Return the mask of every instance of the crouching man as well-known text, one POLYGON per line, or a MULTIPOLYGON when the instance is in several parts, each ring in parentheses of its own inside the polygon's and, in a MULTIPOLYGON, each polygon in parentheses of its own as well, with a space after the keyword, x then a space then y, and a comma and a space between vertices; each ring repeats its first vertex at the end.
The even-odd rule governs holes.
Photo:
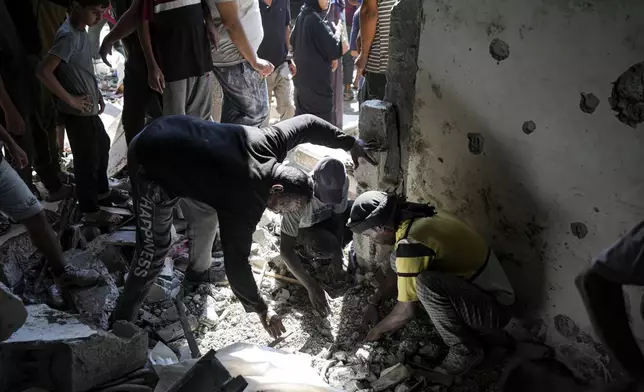
POLYGON ((377 304, 395 291, 397 275, 398 301, 392 312, 368 332, 367 341, 378 340, 386 333, 402 328, 413 318, 418 302, 423 306, 443 340, 449 348, 449 352, 443 362, 436 370, 451 375, 460 375, 466 373, 480 362, 484 355, 480 345, 481 338, 504 339, 503 329, 510 319, 507 307, 514 302, 514 292, 499 262, 482 237, 461 221, 428 205, 406 202, 395 196, 376 191, 369 191, 359 196, 353 205, 348 226, 354 233, 368 236, 378 243, 395 245, 395 259, 392 268, 397 272, 387 271, 386 282, 371 300, 365 316, 367 320, 377 318, 377 304))
MULTIPOLYGON (((644 220, 629 232, 600 254, 590 266, 577 277, 576 283, 588 312, 593 328, 598 337, 601 341, 632 379, 644 382, 644 356, 641 351, 631 329, 629 318, 630 309, 626 308, 624 299, 623 286, 627 285, 644 286, 644 220)), ((642 308, 644 316, 644 302, 642 308)))
POLYGON ((362 142, 342 133, 339 129, 313 115, 296 117, 264 129, 232 124, 219 124, 187 116, 170 116, 157 119, 145 128, 130 144, 128 154, 128 165, 134 169, 132 179, 137 217, 137 249, 127 281, 112 316, 113 320, 134 320, 150 288, 164 265, 164 259, 171 244, 172 209, 182 197, 199 204, 202 208, 201 221, 210 223, 200 231, 199 247, 190 246, 190 252, 204 253, 204 249, 209 252, 219 223, 226 274, 232 290, 247 311, 257 313, 264 328, 275 338, 285 331, 280 318, 268 310, 258 291, 248 259, 256 226, 266 208, 278 213, 297 211, 312 198, 313 186, 308 176, 300 170, 282 164, 289 150, 301 143, 313 143, 350 151, 355 164, 360 156, 372 163, 376 163, 366 153, 362 142))
POLYGON ((310 175, 310 179, 313 185, 313 196, 310 201, 299 210, 283 214, 281 226, 281 255, 292 274, 307 288, 313 308, 323 315, 327 314, 329 310, 326 294, 320 285, 303 267, 302 260, 323 259, 330 259, 336 280, 343 280, 343 247, 351 240, 352 232, 345 227, 351 208, 348 198, 349 182, 344 165, 341 161, 330 157, 325 157, 315 166, 310 175))

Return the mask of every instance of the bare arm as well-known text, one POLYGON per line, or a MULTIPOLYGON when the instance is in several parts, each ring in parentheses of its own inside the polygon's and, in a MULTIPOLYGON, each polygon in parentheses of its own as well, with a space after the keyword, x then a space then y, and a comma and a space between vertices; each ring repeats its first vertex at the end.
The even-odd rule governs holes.
POLYGON ((154 56, 151 39, 149 21, 145 20, 138 26, 138 34, 141 45, 145 58, 148 69, 153 68, 158 68, 158 65, 154 56))
POLYGON ((0 76, 0 107, 4 113, 5 121, 7 127, 13 134, 20 135, 24 134, 25 130, 25 123, 21 113, 18 111, 4 85, 2 78, 0 76))
POLYGON ((141 17, 140 12, 141 4, 141 0, 134 0, 128 9, 121 17, 115 26, 113 27, 104 40, 113 43, 126 37, 135 32, 139 21, 141 17))
POLYGON ((578 276, 575 282, 580 292, 595 332, 604 345, 608 348, 614 357, 633 378, 641 378, 644 367, 644 358, 633 335, 628 318, 621 285, 608 280, 595 271, 591 267, 578 276))
POLYGON ((304 268, 299 256, 295 253, 294 248, 296 242, 296 238, 281 232, 280 249, 280 253, 282 258, 285 262, 289 270, 307 289, 312 286, 317 284, 304 268))
POLYGON ((368 59, 369 52, 375 36, 376 29, 378 18, 377 0, 364 0, 360 12, 360 27, 361 51, 368 59))
POLYGON ((66 91, 57 79, 54 74, 55 69, 59 66, 61 59, 55 55, 49 54, 38 64, 36 71, 36 75, 43 84, 46 87, 57 97, 62 101, 69 105, 69 106, 77 108, 77 103, 76 98, 66 91))
POLYGON ((398 302, 390 313, 370 331, 366 338, 367 341, 371 341, 379 339, 383 335, 389 332, 395 331, 403 327, 414 318, 416 303, 414 302, 398 302))

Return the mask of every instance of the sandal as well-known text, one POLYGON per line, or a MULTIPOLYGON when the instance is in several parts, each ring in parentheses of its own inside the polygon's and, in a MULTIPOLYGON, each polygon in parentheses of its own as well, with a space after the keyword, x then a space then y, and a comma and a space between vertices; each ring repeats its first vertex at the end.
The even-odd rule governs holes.
POLYGON ((119 189, 111 188, 109 193, 103 196, 99 196, 99 205, 103 206, 122 205, 127 203, 130 199, 128 192, 119 189))
POLYGON ((103 210, 99 210, 99 211, 91 213, 85 213, 82 219, 83 222, 87 224, 101 227, 106 226, 113 226, 118 225, 122 220, 121 215, 113 214, 103 210))

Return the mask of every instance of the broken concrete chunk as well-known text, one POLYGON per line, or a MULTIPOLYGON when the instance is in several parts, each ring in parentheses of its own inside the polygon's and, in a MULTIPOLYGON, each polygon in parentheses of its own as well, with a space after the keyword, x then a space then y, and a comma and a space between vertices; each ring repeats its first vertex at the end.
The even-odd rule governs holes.
MULTIPOLYGON (((156 332, 162 342, 166 343, 166 344, 184 336, 184 332, 182 327, 180 321, 178 321, 156 332)), ((188 317, 188 322, 191 329, 196 328, 198 324, 198 320, 193 314, 188 317)))
POLYGON ((328 383, 333 387, 339 388, 343 388, 345 384, 354 379, 355 379, 355 371, 350 367, 345 367, 337 366, 329 369, 328 378, 328 383))
MULTIPOLYGON (((103 329, 107 329, 109 325, 109 318, 114 308, 119 295, 118 289, 114 280, 103 263, 100 259, 100 253, 102 249, 93 241, 93 246, 88 245, 88 250, 80 252, 69 251, 65 252, 64 256, 72 256, 67 258, 69 264, 83 270, 96 270, 103 278, 103 283, 91 287, 81 288, 68 288, 68 292, 83 321, 103 329)), ((103 244, 97 239, 99 245, 103 244)))
POLYGON ((19 297, 15 296, 10 289, 0 282, 0 342, 4 341, 24 325, 27 317, 27 312, 24 305, 19 297))
POLYGON ((145 310, 141 310, 140 313, 140 319, 144 322, 149 325, 154 326, 161 324, 163 321, 162 319, 149 312, 145 310))
POLYGON ((633 128, 644 121, 644 62, 640 62, 632 66, 622 74, 618 78, 614 83, 612 92, 609 100, 612 110, 617 112, 617 117, 619 121, 633 128))
POLYGON ((410 389, 411 388, 404 384, 400 384, 395 388, 394 392, 408 392, 410 389))
POLYGON ((18 287, 23 281, 23 268, 25 268, 28 260, 31 256, 37 250, 31 241, 27 233, 23 233, 9 239, 0 246, 0 282, 2 282, 10 288, 18 287))
POLYGON ((411 356, 416 353, 419 349, 419 344, 416 340, 412 339, 405 339, 399 344, 398 348, 398 352, 403 354, 408 357, 411 356))
POLYGON ((45 305, 33 305, 27 307, 28 315, 25 326, 7 341, 0 345, 0 390, 23 390, 30 387, 37 387, 52 391, 80 392, 87 391, 105 383, 119 378, 143 367, 147 360, 148 337, 144 332, 129 323, 117 323, 114 331, 127 338, 118 337, 114 334, 90 328, 72 315, 52 309, 45 305))
POLYGON ((346 362, 348 358, 348 354, 344 351, 338 351, 333 354, 333 358, 338 361, 346 362))
POLYGON ((217 303, 214 298, 210 296, 206 296, 206 300, 203 309, 200 319, 200 321, 210 327, 214 327, 218 324, 219 320, 217 309, 217 303))
POLYGON ((163 311, 160 317, 165 321, 168 321, 173 322, 179 319, 179 314, 177 309, 176 306, 172 306, 170 307, 169 307, 163 311))
POLYGON ((363 381, 357 380, 351 380, 349 381, 343 385, 343 390, 347 392, 354 392, 365 389, 369 387, 368 383, 363 381))
POLYGON ((371 386, 375 392, 383 391, 390 388, 394 387, 409 378, 411 374, 409 370, 403 365, 399 363, 395 365, 382 371, 380 378, 371 384, 371 386))
POLYGON ((359 360, 365 362, 369 362, 369 361, 371 357, 371 353, 365 349, 364 348, 360 348, 356 351, 355 355, 359 360))

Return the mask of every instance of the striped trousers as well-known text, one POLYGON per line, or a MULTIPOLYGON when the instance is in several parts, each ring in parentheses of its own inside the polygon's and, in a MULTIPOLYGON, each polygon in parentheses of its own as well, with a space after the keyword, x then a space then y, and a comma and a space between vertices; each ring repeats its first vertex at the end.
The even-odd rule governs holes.
POLYGON ((460 344, 467 346, 477 345, 479 338, 497 338, 503 335, 503 329, 511 319, 508 310, 491 296, 465 280, 454 275, 431 271, 426 271, 417 276, 417 294, 421 303, 429 315, 435 327, 445 343, 450 347, 460 344))

